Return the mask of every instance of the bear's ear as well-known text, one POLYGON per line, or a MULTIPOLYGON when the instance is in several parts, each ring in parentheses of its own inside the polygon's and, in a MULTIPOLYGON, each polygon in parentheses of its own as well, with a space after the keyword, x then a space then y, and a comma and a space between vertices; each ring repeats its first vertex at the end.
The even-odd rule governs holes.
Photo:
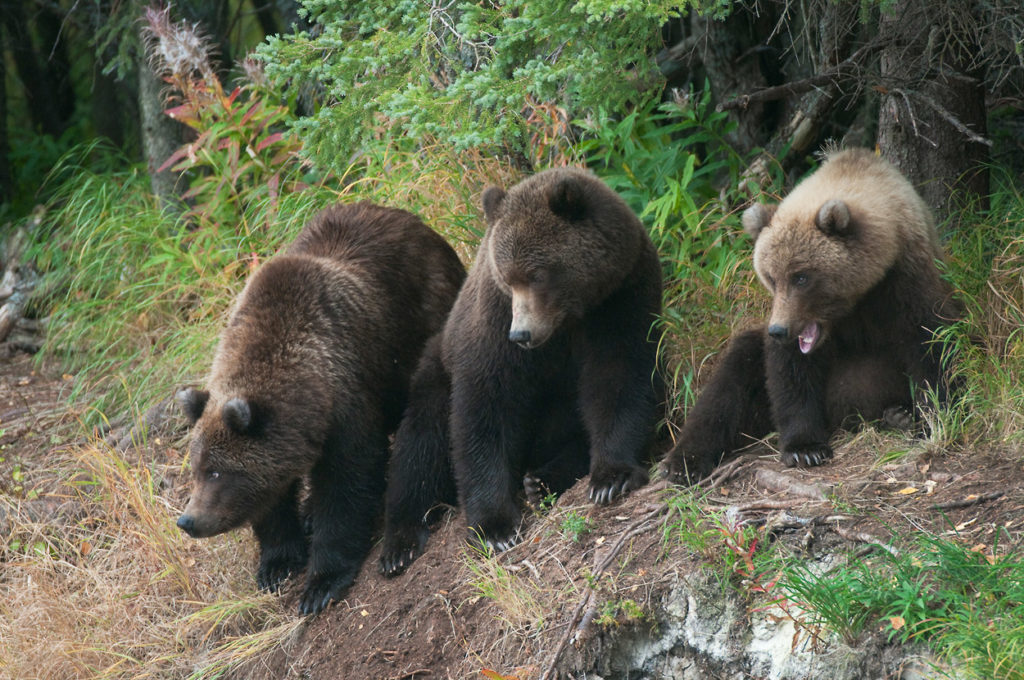
POLYGON ((175 399, 181 407, 190 425, 194 425, 202 415, 210 395, 208 391, 198 390, 190 387, 179 390, 175 395, 175 399))
POLYGON ((248 401, 243 398, 237 397, 231 399, 223 405, 221 416, 226 426, 231 430, 238 434, 250 434, 255 428, 255 421, 253 409, 248 401))
POLYGON ((745 210, 742 216, 742 224, 745 231, 756 241, 759 235, 769 224, 778 206, 755 203, 745 210))
POLYGON ((849 234, 851 223, 851 218, 849 209, 843 201, 838 199, 831 199, 821 206, 816 217, 816 224, 820 231, 829 236, 843 236, 849 234))
POLYGON ((563 178, 551 187, 548 194, 548 201, 549 209, 557 216, 570 220, 576 220, 581 218, 586 214, 587 204, 585 187, 577 178, 570 176, 563 178))
POLYGON ((484 192, 482 196, 482 201, 485 217, 488 223, 493 223, 497 217, 497 211, 506 194, 502 188, 495 186, 490 186, 484 192))

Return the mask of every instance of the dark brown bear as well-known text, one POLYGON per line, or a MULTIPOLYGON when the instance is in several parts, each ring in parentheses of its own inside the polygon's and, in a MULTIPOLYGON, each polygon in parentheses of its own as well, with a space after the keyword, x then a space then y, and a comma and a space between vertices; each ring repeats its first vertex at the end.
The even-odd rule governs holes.
POLYGON ((190 448, 194 494, 177 525, 193 537, 208 537, 251 522, 260 547, 258 585, 273 590, 308 562, 306 585, 299 604, 302 614, 316 613, 343 594, 352 582, 370 546, 371 533, 383 495, 389 434, 395 430, 406 404, 409 379, 425 341, 442 326, 466 273, 457 256, 441 237, 408 212, 364 203, 327 208, 313 219, 286 251, 267 262, 251 277, 236 302, 214 358, 207 391, 185 389, 178 396, 194 426, 190 448), (312 531, 307 543, 296 504, 305 478, 310 486, 306 514, 312 531))
POLYGON ((736 334, 686 420, 676 445, 666 458, 665 467, 670 476, 694 478, 707 474, 725 454, 777 430, 783 464, 815 466, 833 457, 829 437, 845 423, 883 419, 889 426, 906 427, 912 425, 916 399, 933 387, 944 400, 947 388, 939 348, 932 341, 936 330, 959 314, 949 285, 941 279, 936 263, 943 255, 930 212, 907 180, 890 164, 866 149, 833 152, 816 172, 799 184, 778 206, 754 205, 743 214, 744 228, 755 238, 754 268, 774 297, 768 326, 736 334))
POLYGON ((656 427, 658 399, 653 325, 660 311, 661 278, 658 254, 638 219, 619 197, 590 173, 577 169, 554 169, 535 175, 507 191, 493 187, 484 192, 483 205, 488 227, 472 268, 441 336, 429 344, 413 381, 410 405, 399 429, 389 471, 382 570, 388 576, 401 572, 421 551, 427 535, 425 517, 436 503, 458 500, 464 508, 472 535, 498 551, 514 545, 521 521, 517 497, 525 482, 527 494, 534 502, 546 490, 558 492, 589 471, 591 500, 603 504, 646 483, 647 473, 642 461, 656 427))

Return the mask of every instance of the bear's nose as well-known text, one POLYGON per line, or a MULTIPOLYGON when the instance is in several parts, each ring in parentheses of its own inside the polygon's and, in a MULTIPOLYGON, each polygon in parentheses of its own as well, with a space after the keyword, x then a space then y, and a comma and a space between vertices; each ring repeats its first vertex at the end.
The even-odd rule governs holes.
POLYGON ((515 329, 509 331, 509 341, 522 345, 529 345, 531 338, 531 334, 529 330, 521 329, 515 329))
POLYGON ((178 527, 190 536, 194 535, 195 525, 195 519, 190 515, 186 514, 182 514, 178 519, 176 523, 178 527))
POLYGON ((768 327, 768 335, 778 340, 785 340, 788 335, 787 327, 779 324, 773 324, 768 327))

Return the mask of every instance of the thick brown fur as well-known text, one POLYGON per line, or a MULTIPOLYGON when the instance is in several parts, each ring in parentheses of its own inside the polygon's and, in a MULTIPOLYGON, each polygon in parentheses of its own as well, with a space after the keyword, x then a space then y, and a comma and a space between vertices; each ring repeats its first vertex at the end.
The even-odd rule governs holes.
POLYGON ((456 490, 473 536, 500 551, 515 543, 521 517, 517 497, 524 487, 535 497, 543 487, 557 493, 590 470, 591 499, 604 504, 646 482, 647 474, 642 461, 654 433, 659 400, 655 367, 656 344, 652 327, 660 310, 661 278, 658 256, 640 221, 620 198, 592 174, 575 168, 543 171, 506 191, 492 186, 482 196, 488 229, 442 336, 422 360, 413 385, 430 399, 413 398, 397 437, 390 468, 382 571, 390 576, 403 570, 422 549, 426 534, 423 518, 436 502, 452 502, 456 490), (449 428, 442 430, 432 426, 448 407, 450 394, 449 428))
POLYGON ((837 428, 855 421, 884 419, 890 423, 906 423, 900 413, 913 413, 916 399, 933 387, 944 401, 948 387, 933 332, 957 317, 960 311, 936 264, 943 256, 931 213, 908 181, 891 165, 867 149, 836 151, 777 206, 754 205, 743 214, 744 228, 755 238, 754 266, 758 276, 774 297, 767 326, 743 332, 734 337, 689 415, 664 467, 671 477, 692 479, 706 474, 726 453, 778 430, 781 456, 786 465, 819 465, 833 456, 828 439, 837 428))
POLYGON ((177 524, 195 537, 211 536, 251 522, 260 544, 259 585, 270 590, 308 561, 307 582, 299 607, 304 614, 319 611, 348 588, 370 546, 371 529, 381 506, 389 434, 395 430, 406 404, 409 378, 425 341, 442 327, 466 272, 446 242, 410 213, 364 203, 329 207, 313 218, 287 250, 267 262, 251 276, 235 304, 219 343, 205 390, 186 389, 178 397, 194 424, 190 449, 194 493, 177 524), (296 503, 305 477, 310 489, 306 512, 312 532, 307 542, 296 503))

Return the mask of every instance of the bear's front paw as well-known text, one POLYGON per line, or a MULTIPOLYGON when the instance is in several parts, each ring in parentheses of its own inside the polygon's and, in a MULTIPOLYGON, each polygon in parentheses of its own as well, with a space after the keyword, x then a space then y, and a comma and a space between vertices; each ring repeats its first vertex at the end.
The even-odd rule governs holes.
POLYGON ((551 495, 549 490, 539 477, 531 473, 527 473, 524 477, 523 482, 523 486, 526 497, 526 501, 530 508, 536 511, 542 510, 546 499, 551 495))
POLYGON ((520 540, 520 519, 513 520, 506 518, 492 518, 470 525, 468 540, 474 546, 487 552, 495 553, 501 553, 515 546, 520 540))
POLYGON ((429 533, 426 527, 403 527, 388 529, 385 534, 379 566, 380 573, 386 577, 393 577, 400 574, 411 565, 414 560, 422 554, 429 533))
POLYGON ((882 421, 885 427, 893 430, 902 431, 909 431, 914 430, 916 424, 914 414, 908 409, 902 406, 893 406, 885 409, 883 413, 882 421))
POLYGON ((694 484, 710 475, 716 465, 708 458, 700 459, 686 455, 673 449, 658 467, 659 476, 674 484, 694 484))
POLYGON ((295 541, 261 550, 259 566, 257 572, 257 584, 260 589, 276 593, 286 579, 299 572, 305 567, 307 560, 307 549, 304 541, 295 541))
POLYGON ((607 505, 618 497, 643 486, 648 480, 647 470, 640 466, 634 465, 595 465, 591 473, 589 497, 592 502, 599 505, 607 505))
POLYGON ((786 467, 810 467, 822 465, 833 457, 833 450, 826 444, 786 451, 781 452, 781 460, 786 467))
POLYGON ((335 570, 312 573, 307 578, 307 583, 300 600, 299 607, 300 614, 305 615, 317 614, 325 609, 332 600, 339 601, 352 584, 359 568, 350 566, 335 570))

